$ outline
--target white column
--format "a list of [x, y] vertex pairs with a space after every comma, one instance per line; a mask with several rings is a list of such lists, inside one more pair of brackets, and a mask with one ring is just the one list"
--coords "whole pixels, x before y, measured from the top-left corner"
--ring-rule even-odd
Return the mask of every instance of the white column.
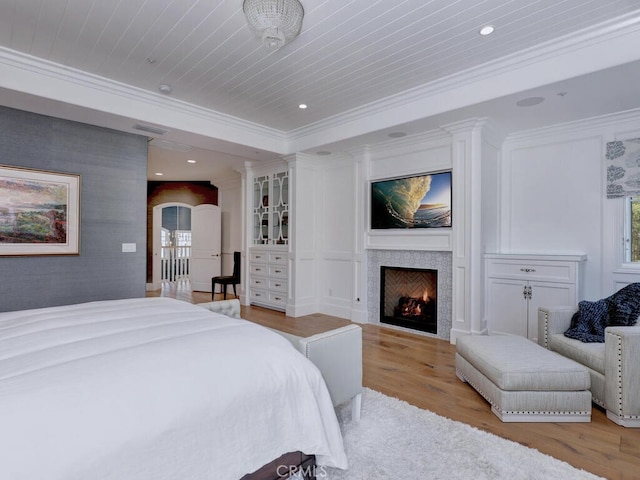
[[452, 134], [453, 216], [452, 232], [453, 236], [453, 289], [452, 324], [450, 340], [454, 345], [458, 336], [468, 334], [482, 334], [483, 291], [481, 222], [482, 202], [482, 143], [481, 130], [484, 120], [472, 119], [441, 127]]

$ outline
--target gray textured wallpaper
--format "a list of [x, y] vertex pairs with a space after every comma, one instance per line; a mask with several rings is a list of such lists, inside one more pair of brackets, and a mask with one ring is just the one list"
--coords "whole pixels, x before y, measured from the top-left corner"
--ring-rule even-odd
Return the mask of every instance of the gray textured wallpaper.
[[[6, 311], [100, 300], [145, 297], [146, 261], [146, 203], [147, 141], [145, 137], [40, 115], [0, 106], [0, 164], [81, 175], [80, 220], [80, 256], [64, 256], [0, 257], [0, 311]], [[136, 253], [122, 253], [122, 243], [136, 243]]]

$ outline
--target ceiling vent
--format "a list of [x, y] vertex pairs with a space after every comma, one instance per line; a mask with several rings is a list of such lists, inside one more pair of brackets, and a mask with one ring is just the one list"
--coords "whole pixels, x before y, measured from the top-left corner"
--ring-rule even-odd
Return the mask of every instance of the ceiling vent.
[[168, 131], [168, 130], [153, 126], [141, 124], [135, 124], [134, 129], [158, 135], [163, 135], [169, 132]]
[[185, 152], [192, 150], [193, 146], [157, 139], [153, 138], [148, 144], [161, 148], [174, 151]]

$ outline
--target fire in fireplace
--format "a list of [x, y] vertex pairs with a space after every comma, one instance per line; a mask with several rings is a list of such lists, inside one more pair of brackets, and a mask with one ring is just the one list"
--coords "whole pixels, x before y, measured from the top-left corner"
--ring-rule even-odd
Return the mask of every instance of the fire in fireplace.
[[414, 329], [430, 333], [437, 334], [437, 310], [436, 306], [437, 294], [437, 270], [400, 267], [391, 267], [381, 266], [380, 322]]

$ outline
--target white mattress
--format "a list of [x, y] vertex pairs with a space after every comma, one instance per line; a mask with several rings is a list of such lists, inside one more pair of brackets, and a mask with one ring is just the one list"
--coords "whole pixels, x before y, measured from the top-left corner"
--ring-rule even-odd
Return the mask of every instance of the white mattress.
[[287, 452], [296, 451], [317, 455], [318, 464], [343, 468], [347, 466], [340, 431], [327, 389], [317, 368], [301, 355], [283, 337], [250, 322], [226, 317], [188, 303], [162, 297], [85, 303], [69, 306], [0, 313], [0, 479], [93, 480], [178, 480], [235, 480]]

